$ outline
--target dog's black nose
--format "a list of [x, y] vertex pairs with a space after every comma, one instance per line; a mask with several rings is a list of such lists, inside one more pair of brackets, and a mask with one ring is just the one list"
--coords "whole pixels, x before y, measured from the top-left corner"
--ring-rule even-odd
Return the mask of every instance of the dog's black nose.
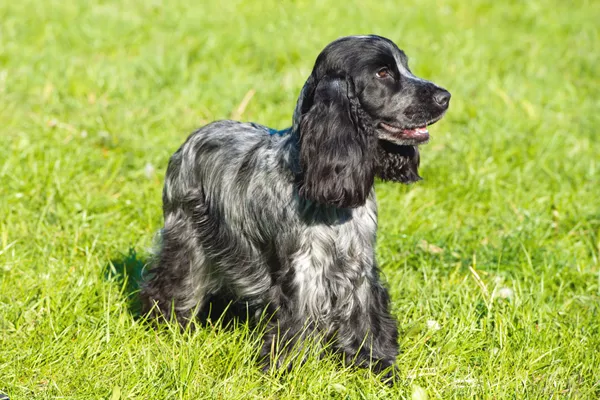
[[451, 97], [451, 94], [447, 91], [443, 89], [440, 89], [434, 93], [433, 98], [436, 104], [439, 106], [443, 108], [447, 108]]

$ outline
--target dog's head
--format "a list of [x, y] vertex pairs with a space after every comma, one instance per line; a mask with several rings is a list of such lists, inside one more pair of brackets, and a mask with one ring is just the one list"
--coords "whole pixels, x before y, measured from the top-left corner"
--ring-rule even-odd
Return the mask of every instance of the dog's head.
[[301, 93], [294, 116], [294, 130], [299, 132], [301, 175], [300, 180], [300, 194], [313, 201], [338, 207], [356, 207], [364, 204], [377, 174], [382, 179], [409, 183], [421, 179], [418, 174], [419, 154], [417, 146], [429, 140], [428, 126], [440, 120], [449, 106], [450, 92], [430, 82], [416, 77], [410, 72], [405, 53], [389, 40], [378, 36], [352, 36], [338, 39], [327, 46], [318, 57], [313, 70]]

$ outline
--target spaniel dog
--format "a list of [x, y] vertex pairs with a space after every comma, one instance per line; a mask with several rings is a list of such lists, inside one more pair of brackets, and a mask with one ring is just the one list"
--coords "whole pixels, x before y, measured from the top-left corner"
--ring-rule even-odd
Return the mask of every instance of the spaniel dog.
[[381, 372], [394, 365], [398, 350], [398, 326], [391, 314], [388, 291], [381, 281], [375, 257], [377, 210], [374, 188], [375, 176], [387, 181], [407, 183], [418, 181], [419, 146], [430, 139], [427, 127], [440, 119], [448, 108], [451, 93], [430, 82], [414, 76], [407, 65], [407, 57], [392, 41], [378, 36], [352, 36], [335, 40], [321, 52], [297, 102], [292, 127], [277, 132], [262, 125], [225, 120], [211, 123], [195, 131], [171, 158], [167, 169], [163, 194], [164, 227], [160, 236], [160, 244], [141, 292], [145, 312], [153, 316], [173, 317], [184, 326], [191, 320], [208, 313], [212, 303], [231, 304], [232, 309], [258, 317], [268, 313], [261, 355], [265, 368], [288, 366], [296, 351], [308, 339], [319, 338], [314, 343], [325, 343], [348, 363]]

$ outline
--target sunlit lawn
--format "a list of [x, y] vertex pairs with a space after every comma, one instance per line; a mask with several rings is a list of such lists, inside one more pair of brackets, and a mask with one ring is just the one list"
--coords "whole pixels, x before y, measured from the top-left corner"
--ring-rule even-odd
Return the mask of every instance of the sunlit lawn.
[[[0, 390], [15, 399], [50, 398], [170, 399], [239, 398], [423, 398], [600, 398], [600, 138], [597, 128], [600, 124], [600, 1], [434, 1], [320, 2], [316, 5], [303, 1], [222, 2], [152, 1], [26, 1], [0, 2]], [[422, 149], [421, 174], [426, 180], [411, 186], [377, 183], [380, 216], [378, 257], [389, 286], [401, 333], [400, 382], [391, 390], [366, 371], [345, 369], [333, 358], [312, 358], [286, 375], [263, 375], [256, 365], [259, 337], [244, 327], [228, 330], [207, 327], [183, 335], [172, 325], [154, 331], [136, 319], [135, 283], [157, 229], [161, 227], [161, 189], [168, 158], [193, 129], [211, 120], [234, 117], [283, 128], [289, 125], [296, 98], [320, 50], [336, 37], [358, 33], [375, 33], [391, 38], [407, 52], [413, 72], [449, 89], [453, 96], [448, 116], [430, 129], [433, 141]]]

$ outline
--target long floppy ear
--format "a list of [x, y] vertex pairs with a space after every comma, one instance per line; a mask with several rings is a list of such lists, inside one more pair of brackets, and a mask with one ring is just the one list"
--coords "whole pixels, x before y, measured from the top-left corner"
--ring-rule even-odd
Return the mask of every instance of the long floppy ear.
[[387, 141], [381, 140], [377, 150], [376, 165], [376, 175], [383, 180], [400, 182], [405, 184], [416, 182], [422, 179], [418, 173], [418, 169], [420, 162], [420, 154], [417, 146], [409, 146], [397, 145]]
[[300, 166], [302, 171], [299, 183], [299, 195], [321, 204], [344, 208], [364, 205], [374, 182], [374, 175], [377, 140], [368, 116], [362, 109], [360, 103], [355, 94], [353, 82], [343, 75], [327, 75], [318, 82], [314, 91], [311, 108], [301, 117], [300, 130]]

